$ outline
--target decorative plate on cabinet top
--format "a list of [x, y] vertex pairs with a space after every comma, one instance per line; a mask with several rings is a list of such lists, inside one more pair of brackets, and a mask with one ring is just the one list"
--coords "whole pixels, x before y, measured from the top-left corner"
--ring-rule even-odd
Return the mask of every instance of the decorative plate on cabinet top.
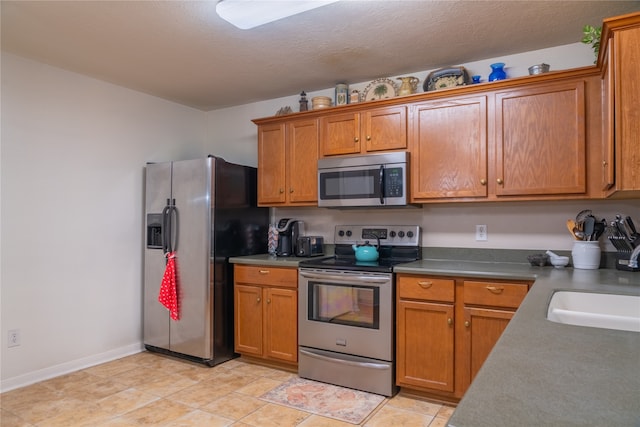
[[436, 70], [430, 73], [425, 80], [423, 87], [424, 91], [431, 91], [465, 85], [472, 82], [468, 74], [464, 67], [450, 67], [447, 68]]
[[363, 96], [364, 101], [368, 101], [384, 99], [391, 98], [395, 97], [397, 93], [397, 84], [392, 80], [388, 78], [381, 78], [373, 81], [365, 88]]

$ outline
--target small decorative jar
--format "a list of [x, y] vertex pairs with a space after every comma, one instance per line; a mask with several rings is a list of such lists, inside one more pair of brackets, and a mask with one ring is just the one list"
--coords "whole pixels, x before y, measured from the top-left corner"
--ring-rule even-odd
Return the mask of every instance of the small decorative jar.
[[348, 92], [348, 85], [346, 84], [337, 84], [335, 88], [335, 104], [336, 106], [349, 104], [348, 103], [348, 97], [349, 99]]
[[419, 80], [418, 78], [411, 76], [406, 77], [402, 77], [396, 78], [402, 81], [401, 85], [398, 91], [397, 96], [401, 96], [408, 95], [416, 93]]
[[599, 268], [601, 257], [601, 249], [598, 241], [575, 241], [572, 250], [573, 267], [577, 269], [595, 270]]
[[490, 65], [492, 69], [492, 71], [489, 75], [488, 80], [489, 82], [497, 80], [502, 80], [507, 78], [506, 73], [504, 70], [505, 63], [495, 63]]
[[352, 104], [354, 104], [360, 102], [360, 94], [358, 90], [352, 90], [350, 95], [350, 99], [349, 103]]
[[306, 93], [303, 91], [302, 93], [301, 91], [299, 103], [300, 105], [299, 112], [308, 111], [308, 101], [306, 97]]
[[473, 84], [477, 84], [480, 83], [481, 77], [480, 75], [473, 75], [472, 78], [472, 82]]

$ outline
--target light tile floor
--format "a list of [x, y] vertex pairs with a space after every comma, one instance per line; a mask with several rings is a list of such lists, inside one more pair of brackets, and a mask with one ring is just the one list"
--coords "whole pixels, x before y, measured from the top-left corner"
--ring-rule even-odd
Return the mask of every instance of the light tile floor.
[[[257, 398], [295, 375], [291, 373], [246, 362], [240, 359], [235, 359], [212, 368], [202, 366], [156, 354], [144, 352], [4, 393], [0, 395], [0, 425], [4, 427], [25, 426], [99, 426], [103, 427], [146, 426], [161, 426], [184, 427], [190, 426], [279, 427], [297, 426], [306, 427], [354, 427], [350, 424], [263, 401]], [[407, 397], [400, 394], [384, 401], [361, 425], [365, 427], [399, 426], [444, 427], [453, 411], [453, 407]]]

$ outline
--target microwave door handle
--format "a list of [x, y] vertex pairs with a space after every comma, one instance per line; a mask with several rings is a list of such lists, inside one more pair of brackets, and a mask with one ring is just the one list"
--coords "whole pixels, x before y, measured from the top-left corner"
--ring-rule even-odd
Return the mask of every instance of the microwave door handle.
[[384, 172], [384, 165], [381, 165], [379, 171], [379, 178], [380, 198], [380, 204], [384, 204], [385, 187]]

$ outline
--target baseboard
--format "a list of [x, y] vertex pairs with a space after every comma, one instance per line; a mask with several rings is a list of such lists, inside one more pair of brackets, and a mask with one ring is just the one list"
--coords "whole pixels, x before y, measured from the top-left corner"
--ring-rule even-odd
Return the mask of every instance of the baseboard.
[[0, 392], [5, 392], [73, 372], [93, 366], [104, 363], [144, 351], [144, 344], [140, 342], [102, 353], [74, 360], [42, 369], [0, 381]]

